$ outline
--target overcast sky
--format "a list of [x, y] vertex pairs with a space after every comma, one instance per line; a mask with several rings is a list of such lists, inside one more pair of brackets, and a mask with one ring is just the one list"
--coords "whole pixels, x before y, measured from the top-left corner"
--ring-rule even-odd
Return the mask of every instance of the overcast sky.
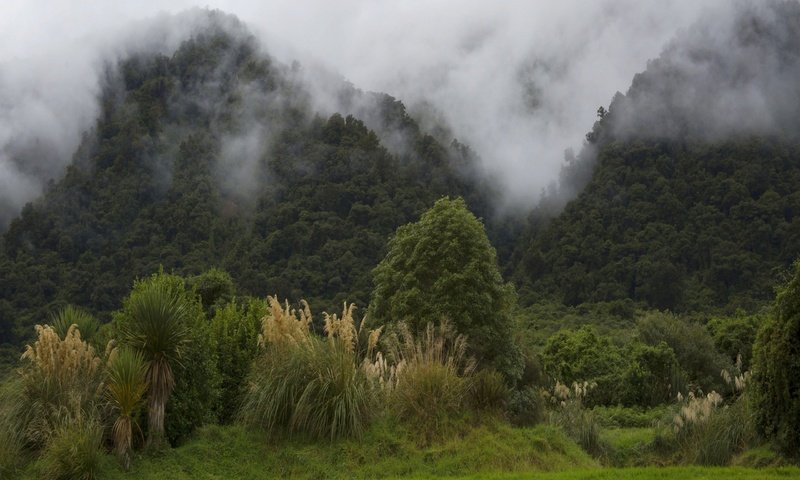
[[[584, 135], [592, 127], [597, 107], [608, 104], [615, 91], [626, 91], [634, 74], [645, 69], [647, 60], [658, 56], [668, 41], [702, 15], [728, 7], [726, 0], [610, 0], [512, 1], [420, 0], [308, 0], [236, 1], [142, 0], [135, 2], [100, 0], [69, 1], [1, 0], [0, 5], [0, 202], [17, 208], [40, 192], [42, 171], [58, 175], [77, 144], [81, 133], [95, 120], [99, 65], [158, 14], [179, 12], [194, 6], [216, 8], [236, 15], [256, 33], [268, 51], [282, 61], [319, 62], [342, 75], [360, 89], [391, 93], [411, 108], [420, 102], [428, 102], [441, 112], [460, 141], [470, 144], [483, 158], [486, 170], [502, 179], [509, 194], [506, 201], [530, 205], [548, 183], [556, 179], [566, 148], [580, 149]], [[50, 146], [57, 154], [40, 164], [22, 168], [9, 162], [15, 146], [33, 143]]]

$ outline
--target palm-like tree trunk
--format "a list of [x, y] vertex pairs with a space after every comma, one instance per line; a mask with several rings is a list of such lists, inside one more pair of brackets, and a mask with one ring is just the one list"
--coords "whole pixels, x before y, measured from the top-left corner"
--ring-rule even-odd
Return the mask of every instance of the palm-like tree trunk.
[[157, 445], [165, 440], [165, 411], [167, 402], [174, 387], [174, 378], [171, 367], [167, 358], [162, 355], [158, 355], [152, 361], [148, 370], [148, 381], [149, 385], [148, 404], [148, 446]]

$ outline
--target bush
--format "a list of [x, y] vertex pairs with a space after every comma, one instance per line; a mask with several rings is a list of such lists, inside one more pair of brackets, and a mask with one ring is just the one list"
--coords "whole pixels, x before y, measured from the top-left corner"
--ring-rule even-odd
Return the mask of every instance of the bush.
[[708, 322], [707, 327], [711, 334], [715, 345], [719, 351], [726, 355], [731, 362], [735, 362], [740, 359], [743, 369], [747, 370], [751, 368], [752, 349], [756, 338], [759, 326], [766, 321], [766, 316], [761, 314], [753, 315], [744, 315], [740, 313], [732, 317], [719, 317], [713, 318]]
[[147, 278], [136, 281], [129, 297], [124, 300], [122, 309], [114, 313], [114, 322], [124, 345], [142, 352], [148, 364], [147, 425], [148, 445], [157, 445], [166, 439], [174, 446], [199, 426], [213, 421], [219, 394], [219, 374], [217, 370], [216, 343], [198, 296], [187, 290], [183, 277], [160, 271]]
[[756, 406], [758, 429], [766, 436], [774, 439], [781, 450], [789, 456], [796, 458], [800, 456], [800, 350], [797, 343], [800, 338], [800, 259], [794, 265], [794, 275], [786, 285], [778, 289], [773, 314], [760, 329], [753, 352], [753, 365], [754, 401]]
[[529, 386], [519, 390], [514, 390], [510, 392], [508, 408], [509, 419], [514, 425], [526, 427], [534, 425], [542, 421], [545, 417], [545, 403], [543, 398], [539, 389], [535, 387]]
[[654, 345], [646, 345], [637, 342], [629, 348], [628, 354], [629, 360], [628, 366], [622, 377], [622, 403], [628, 406], [636, 405], [646, 407], [650, 407], [669, 402], [682, 390], [686, 392], [686, 386], [683, 380], [683, 375], [672, 349], [664, 342]]
[[496, 253], [487, 237], [482, 223], [469, 210], [463, 199], [442, 198], [416, 222], [398, 228], [394, 237], [389, 241], [387, 254], [373, 272], [375, 286], [370, 303], [369, 319], [393, 327], [401, 322], [408, 323], [413, 332], [423, 332], [428, 323], [438, 323], [444, 318], [451, 319], [454, 330], [476, 340], [470, 347], [469, 354], [475, 357], [482, 367], [492, 367], [504, 374], [511, 383], [522, 375], [522, 355], [513, 338], [513, 322], [511, 311], [516, 302], [516, 296], [512, 285], [504, 282], [497, 265]]
[[103, 429], [100, 423], [93, 417], [80, 414], [78, 416], [64, 418], [56, 428], [42, 453], [40, 464], [42, 468], [43, 477], [51, 479], [78, 480], [89, 480], [97, 478], [98, 469], [103, 458], [103, 453], [101, 449], [103, 438]]
[[258, 351], [257, 341], [261, 320], [267, 312], [266, 302], [255, 299], [249, 299], [245, 304], [241, 305], [234, 301], [218, 309], [211, 322], [211, 331], [216, 340], [218, 368], [221, 378], [221, 392], [219, 402], [215, 409], [218, 420], [222, 423], [228, 423], [234, 419], [241, 406], [242, 399], [246, 390], [246, 381], [247, 374]]
[[651, 427], [657, 425], [666, 419], [669, 421], [672, 417], [672, 405], [662, 405], [658, 407], [646, 409], [639, 407], [607, 406], [597, 406], [591, 410], [602, 427], [628, 428], [634, 428]]
[[477, 372], [473, 377], [469, 393], [470, 404], [475, 411], [500, 413], [504, 412], [507, 407], [510, 393], [508, 388], [505, 384], [502, 374], [492, 369], [484, 369]]
[[215, 413], [219, 403], [220, 393], [220, 374], [217, 367], [217, 342], [210, 324], [203, 315], [198, 300], [194, 297], [186, 300], [190, 313], [186, 320], [188, 331], [187, 343], [179, 363], [175, 367], [175, 387], [166, 408], [165, 429], [167, 440], [174, 446], [185, 440], [193, 431], [203, 425], [216, 422]]
[[628, 362], [620, 348], [613, 344], [610, 338], [599, 334], [593, 326], [585, 326], [575, 331], [562, 330], [549, 338], [542, 353], [542, 363], [547, 374], [568, 384], [578, 382], [589, 381], [596, 385], [583, 400], [587, 405], [606, 404], [615, 404], [621, 401], [623, 392], [620, 385], [623, 374], [628, 367]]
[[640, 339], [648, 345], [657, 346], [662, 342], [666, 343], [674, 352], [679, 365], [688, 377], [688, 381], [695, 384], [705, 392], [720, 390], [724, 386], [719, 376], [721, 370], [725, 369], [730, 370], [732, 363], [716, 350], [713, 339], [706, 328], [702, 325], [690, 322], [670, 313], [650, 312], [638, 320], [637, 327]]

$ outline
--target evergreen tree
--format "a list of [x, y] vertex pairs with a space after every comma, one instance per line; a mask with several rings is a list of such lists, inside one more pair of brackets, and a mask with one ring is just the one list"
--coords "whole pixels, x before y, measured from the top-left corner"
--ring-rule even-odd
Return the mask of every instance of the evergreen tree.
[[515, 295], [512, 285], [504, 283], [498, 269], [495, 249], [491, 246], [482, 224], [468, 209], [464, 199], [442, 198], [415, 223], [400, 227], [389, 243], [387, 255], [374, 271], [374, 289], [368, 316], [373, 323], [390, 325], [403, 320], [419, 332], [429, 323], [438, 323], [446, 318], [452, 322], [458, 332], [467, 335], [472, 353], [480, 363], [493, 366], [510, 380], [519, 378], [522, 368], [521, 355], [513, 342], [511, 310], [515, 302]]

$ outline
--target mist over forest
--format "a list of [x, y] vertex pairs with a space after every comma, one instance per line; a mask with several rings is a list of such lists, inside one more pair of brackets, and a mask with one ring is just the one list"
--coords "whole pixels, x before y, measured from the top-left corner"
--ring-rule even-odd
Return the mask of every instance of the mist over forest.
[[[681, 476], [692, 466], [727, 467], [719, 473], [756, 478], [796, 474], [800, 449], [800, 336], [800, 4], [797, 0], [530, 2], [311, 2], [222, 0], [201, 8], [187, 0], [119, 4], [9, 2], [0, 13], [0, 477], [5, 478], [156, 478], [178, 465], [216, 476], [363, 477], [539, 473], [543, 471], [643, 467]], [[245, 456], [266, 441], [271, 453], [256, 460]], [[342, 456], [307, 455], [324, 443]], [[220, 458], [198, 458], [197, 449], [221, 450]]]

